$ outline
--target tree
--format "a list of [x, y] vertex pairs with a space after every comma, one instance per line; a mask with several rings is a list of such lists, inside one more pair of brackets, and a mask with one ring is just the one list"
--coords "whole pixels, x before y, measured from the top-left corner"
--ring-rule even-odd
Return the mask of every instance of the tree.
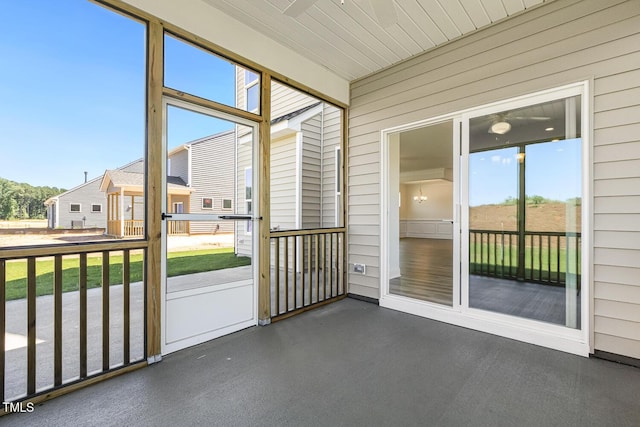
[[60, 194], [66, 190], [55, 187], [41, 186], [35, 187], [25, 183], [17, 183], [0, 177], [0, 219], [10, 220], [11, 219], [42, 219], [46, 217], [46, 208], [43, 203], [50, 197]]
[[546, 202], [546, 200], [544, 197], [537, 195], [532, 195], [534, 196], [527, 197], [527, 203], [531, 204], [536, 205], [542, 204]]

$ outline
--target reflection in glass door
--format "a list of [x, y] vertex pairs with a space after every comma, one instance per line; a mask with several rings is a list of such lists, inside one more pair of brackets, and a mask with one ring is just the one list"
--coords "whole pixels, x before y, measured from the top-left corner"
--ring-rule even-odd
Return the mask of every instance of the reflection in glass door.
[[473, 118], [469, 122], [469, 267], [469, 307], [580, 329], [581, 247], [581, 171], [580, 96], [577, 96]]
[[256, 287], [254, 283], [256, 260], [256, 233], [252, 233], [256, 203], [255, 184], [251, 171], [253, 167], [256, 127], [250, 123], [238, 123], [217, 112], [174, 100], [166, 100], [165, 105], [166, 143], [166, 167], [164, 193], [163, 277], [165, 277], [163, 315], [163, 353], [175, 351], [256, 324]]

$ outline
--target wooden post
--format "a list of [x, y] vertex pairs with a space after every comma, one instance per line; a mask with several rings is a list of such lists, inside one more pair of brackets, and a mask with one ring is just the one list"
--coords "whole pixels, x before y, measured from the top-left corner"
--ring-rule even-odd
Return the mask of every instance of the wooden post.
[[27, 395], [35, 394], [36, 390], [36, 260], [34, 256], [27, 258]]
[[161, 233], [162, 225], [160, 216], [162, 207], [161, 199], [162, 195], [162, 107], [163, 63], [163, 29], [161, 24], [157, 22], [150, 22], [148, 26], [148, 39], [147, 62], [148, 69], [147, 104], [147, 156], [145, 165], [147, 178], [146, 183], [146, 195], [147, 199], [145, 221], [146, 225], [145, 229], [148, 242], [145, 267], [146, 272], [145, 277], [147, 317], [146, 322], [146, 354], [149, 364], [158, 361], [161, 350], [161, 288], [162, 284], [161, 269]]
[[260, 203], [259, 215], [263, 218], [259, 223], [259, 230], [260, 238], [258, 251], [259, 256], [258, 321], [260, 325], [270, 324], [271, 315], [270, 274], [270, 132], [271, 110], [271, 76], [263, 71], [261, 81], [261, 108], [262, 120], [260, 124], [259, 147], [259, 157], [258, 161], [260, 173], [259, 179]]

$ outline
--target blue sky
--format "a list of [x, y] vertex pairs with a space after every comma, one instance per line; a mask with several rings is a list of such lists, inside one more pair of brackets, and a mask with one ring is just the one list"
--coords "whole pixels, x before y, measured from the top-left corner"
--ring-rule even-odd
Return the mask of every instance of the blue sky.
[[[0, 177], [30, 184], [71, 188], [83, 182], [85, 170], [91, 178], [99, 176], [107, 169], [118, 167], [142, 157], [144, 148], [145, 92], [145, 28], [142, 24], [84, 0], [21, 0], [3, 2], [3, 12], [0, 21], [4, 36], [0, 38], [0, 56], [3, 60], [0, 75]], [[205, 96], [230, 105], [234, 105], [233, 66], [168, 37], [166, 51], [171, 65], [166, 71], [166, 82], [177, 89]], [[193, 114], [174, 114], [169, 139], [178, 144], [229, 128], [231, 124], [197, 117]]]
[[[526, 192], [528, 196], [539, 195], [548, 199], [564, 201], [581, 195], [580, 139], [567, 140], [529, 145], [526, 149]], [[501, 203], [508, 197], [518, 198], [518, 162], [516, 156], [518, 152], [517, 148], [505, 148], [470, 154], [469, 162], [470, 168], [469, 202], [470, 206]]]

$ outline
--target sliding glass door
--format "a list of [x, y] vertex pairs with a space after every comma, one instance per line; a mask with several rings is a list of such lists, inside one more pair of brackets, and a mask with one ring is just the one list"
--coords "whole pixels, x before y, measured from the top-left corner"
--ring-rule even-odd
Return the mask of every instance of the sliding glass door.
[[580, 95], [478, 115], [468, 119], [468, 276], [468, 307], [577, 329], [581, 329], [581, 268], [582, 148], [580, 111], [581, 99]]
[[455, 125], [454, 120], [447, 120], [401, 131], [390, 136], [388, 146], [389, 171], [386, 183], [389, 196], [388, 245], [388, 293], [392, 296], [408, 298], [451, 308], [458, 300], [456, 263], [457, 241], [456, 225], [454, 220], [456, 183], [454, 179], [455, 157], [454, 131]]

